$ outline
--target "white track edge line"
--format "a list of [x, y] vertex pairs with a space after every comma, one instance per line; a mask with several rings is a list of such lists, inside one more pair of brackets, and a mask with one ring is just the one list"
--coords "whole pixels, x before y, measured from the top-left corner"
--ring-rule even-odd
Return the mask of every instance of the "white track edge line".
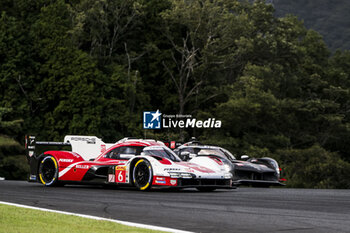
[[89, 215], [75, 213], [55, 210], [43, 208], [26, 205], [19, 204], [15, 203], [7, 202], [0, 201], [0, 204], [8, 205], [13, 206], [31, 209], [43, 211], [56, 213], [68, 215], [71, 215], [85, 218], [97, 220], [106, 221], [112, 222], [124, 225], [133, 227], [142, 228], [153, 230], [169, 232], [176, 233], [192, 233], [194, 232], [180, 230], [171, 228], [155, 226], [151, 225], [137, 223], [106, 218]]

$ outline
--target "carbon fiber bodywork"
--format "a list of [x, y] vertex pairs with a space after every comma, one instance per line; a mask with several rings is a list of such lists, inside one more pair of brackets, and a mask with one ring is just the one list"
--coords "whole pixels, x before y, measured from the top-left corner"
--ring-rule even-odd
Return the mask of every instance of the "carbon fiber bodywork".
[[[225, 159], [231, 167], [231, 172], [233, 176], [232, 180], [234, 185], [242, 185], [263, 186], [263, 187], [279, 185], [285, 185], [280, 182], [280, 169], [277, 162], [271, 158], [251, 158], [245, 161], [243, 160], [237, 160], [230, 152], [223, 148], [216, 146], [202, 145], [198, 141], [194, 142], [186, 143], [173, 150], [178, 156], [186, 161], [190, 161], [195, 157], [203, 156], [218, 157], [221, 159]], [[190, 155], [182, 156], [180, 155], [184, 152], [188, 152]]]

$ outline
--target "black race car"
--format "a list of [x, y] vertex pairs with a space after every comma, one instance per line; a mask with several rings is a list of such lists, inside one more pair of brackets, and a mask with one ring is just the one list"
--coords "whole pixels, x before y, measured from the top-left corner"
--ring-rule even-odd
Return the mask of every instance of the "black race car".
[[247, 185], [251, 185], [255, 187], [268, 187], [274, 185], [285, 185], [281, 182], [286, 180], [280, 178], [280, 174], [281, 170], [278, 164], [274, 159], [266, 157], [262, 158], [250, 158], [246, 155], [241, 156], [241, 160], [237, 160], [229, 151], [221, 147], [215, 146], [204, 145], [197, 141], [192, 141], [179, 146], [174, 151], [182, 160], [190, 162], [194, 157], [203, 156], [217, 157], [224, 158], [226, 165], [231, 166], [231, 172], [233, 175], [233, 182], [237, 185], [243, 184]]

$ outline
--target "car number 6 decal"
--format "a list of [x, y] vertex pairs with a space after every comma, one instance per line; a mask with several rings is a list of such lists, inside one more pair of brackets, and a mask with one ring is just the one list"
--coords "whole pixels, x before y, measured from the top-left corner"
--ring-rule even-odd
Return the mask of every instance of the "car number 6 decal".
[[119, 182], [123, 182], [123, 178], [124, 178], [122, 173], [124, 172], [122, 171], [120, 171], [118, 176], [118, 180]]
[[115, 170], [116, 170], [117, 183], [125, 183], [126, 181], [126, 168], [123, 166], [116, 166]]

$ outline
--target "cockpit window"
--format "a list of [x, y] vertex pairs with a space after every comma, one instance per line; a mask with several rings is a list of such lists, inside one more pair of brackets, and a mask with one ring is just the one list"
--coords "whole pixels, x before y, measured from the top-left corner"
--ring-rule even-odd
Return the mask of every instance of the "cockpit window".
[[226, 158], [224, 157], [226, 157], [221, 151], [213, 149], [200, 149], [197, 153], [197, 155], [216, 155], [222, 157]]
[[151, 155], [158, 156], [164, 158], [169, 159], [172, 161], [176, 162], [180, 162], [181, 161], [179, 157], [171, 150], [165, 147], [157, 146], [148, 146], [150, 147], [145, 147], [142, 154], [147, 155]]
[[134, 156], [139, 155], [140, 155], [144, 147], [142, 146], [120, 146], [122, 147], [118, 147], [112, 150], [105, 155], [106, 158], [117, 159], [128, 159]]
[[137, 147], [121, 147], [120, 152], [122, 154], [130, 154], [137, 155]]

